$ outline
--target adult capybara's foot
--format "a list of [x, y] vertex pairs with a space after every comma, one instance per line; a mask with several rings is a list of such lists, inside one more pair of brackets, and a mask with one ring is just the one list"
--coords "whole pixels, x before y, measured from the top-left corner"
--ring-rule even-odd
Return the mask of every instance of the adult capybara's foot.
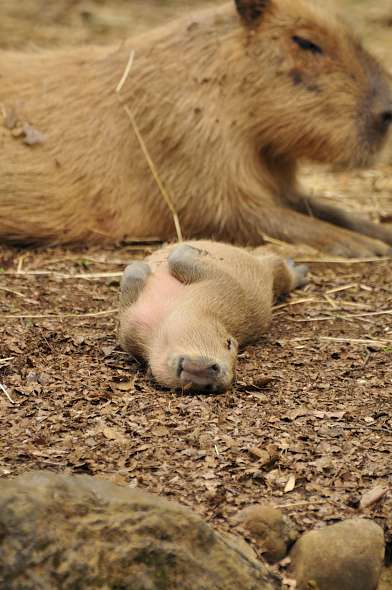
[[327, 248], [325, 248], [326, 251], [333, 255], [349, 258], [360, 258], [392, 256], [392, 248], [384, 242], [353, 232], [349, 232], [351, 236], [340, 239], [334, 242], [330, 241]]

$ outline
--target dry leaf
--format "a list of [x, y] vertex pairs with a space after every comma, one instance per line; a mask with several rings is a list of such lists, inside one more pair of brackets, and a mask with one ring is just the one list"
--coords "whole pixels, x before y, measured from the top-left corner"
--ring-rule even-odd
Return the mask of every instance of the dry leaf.
[[367, 424], [373, 424], [375, 421], [375, 419], [369, 416], [367, 417], [365, 417], [364, 420]]
[[362, 510], [378, 502], [385, 496], [388, 491], [388, 487], [382, 486], [377, 486], [362, 496], [359, 507]]
[[291, 475], [284, 489], [284, 493], [288, 493], [294, 490], [296, 482], [296, 478], [295, 475]]
[[113, 440], [120, 443], [124, 443], [128, 442], [128, 437], [127, 437], [123, 434], [115, 429], [107, 426], [106, 426], [102, 428], [102, 432], [105, 437], [109, 440]]
[[249, 449], [248, 450], [249, 453], [257, 458], [262, 460], [262, 461], [266, 459], [268, 461], [270, 460], [270, 456], [268, 452], [269, 451], [255, 447], [253, 447]]
[[134, 386], [134, 380], [129, 381], [116, 384], [116, 389], [126, 392], [133, 390]]
[[288, 577], [284, 575], [282, 578], [282, 585], [290, 590], [294, 590], [297, 588], [297, 584], [296, 580]]

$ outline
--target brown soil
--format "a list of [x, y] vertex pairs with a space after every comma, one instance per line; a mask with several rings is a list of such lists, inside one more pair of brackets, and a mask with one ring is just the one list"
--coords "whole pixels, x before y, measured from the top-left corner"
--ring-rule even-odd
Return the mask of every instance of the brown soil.
[[[392, 536], [392, 411], [392, 261], [376, 260], [367, 263], [317, 260], [310, 263], [312, 283], [276, 310], [270, 332], [258, 346], [249, 347], [240, 355], [237, 382], [232, 391], [220, 396], [192, 395], [162, 390], [150, 381], [144, 368], [116, 347], [116, 314], [119, 274], [127, 262], [153, 246], [129, 245], [110, 248], [97, 248], [24, 250], [0, 246], [0, 383], [0, 476], [15, 475], [34, 468], [94, 474], [169, 496], [193, 508], [222, 529], [233, 528], [232, 514], [245, 505], [269, 500], [284, 507], [303, 529], [357, 514], [360, 497], [379, 485], [388, 490], [382, 499], [363, 511], [384, 526], [389, 540]], [[369, 171], [336, 174], [307, 167], [303, 177], [310, 188], [327, 199], [367, 212], [372, 218], [388, 218], [392, 213], [392, 159], [388, 150], [383, 164]], [[39, 21], [33, 31], [43, 34], [46, 41], [100, 39], [89, 29], [68, 28], [82, 4], [114, 18], [126, 9], [127, 1], [87, 2], [64, 0], [55, 4], [65, 9], [65, 26], [60, 17], [48, 16], [45, 25]], [[38, 7], [39, 1], [24, 2], [25, 16], [10, 2], [2, 2], [0, 23], [15, 21], [8, 38], [0, 25], [1, 45], [21, 46], [31, 38], [26, 7]], [[392, 47], [385, 45], [387, 27], [378, 21], [365, 29], [370, 40], [373, 27], [378, 31], [375, 49], [384, 56]], [[178, 8], [167, 2], [163, 18]], [[152, 10], [155, 23], [159, 16]]]

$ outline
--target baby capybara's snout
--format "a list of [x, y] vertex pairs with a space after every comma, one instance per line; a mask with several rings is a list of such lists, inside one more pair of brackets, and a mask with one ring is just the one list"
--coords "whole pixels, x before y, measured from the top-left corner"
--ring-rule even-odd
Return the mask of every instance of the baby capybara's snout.
[[200, 356], [180, 356], [176, 358], [177, 376], [184, 385], [190, 385], [192, 389], [199, 391], [205, 391], [212, 392], [225, 391], [231, 385], [232, 379], [231, 372], [226, 364], [213, 359]]

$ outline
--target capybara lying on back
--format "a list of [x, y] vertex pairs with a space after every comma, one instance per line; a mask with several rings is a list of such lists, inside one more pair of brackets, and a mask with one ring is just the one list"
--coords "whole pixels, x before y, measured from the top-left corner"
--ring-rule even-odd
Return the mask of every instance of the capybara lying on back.
[[145, 262], [136, 261], [130, 264], [124, 272], [121, 285], [121, 305], [119, 335], [119, 342], [125, 350], [148, 361], [154, 378], [164, 386], [190, 388], [200, 391], [225, 391], [233, 381], [238, 346], [257, 341], [269, 326], [273, 299], [305, 283], [307, 269], [272, 253], [252, 254], [243, 249], [222, 243], [206, 241], [195, 241], [173, 246], [167, 246], [147, 258]]
[[[241, 244], [260, 245], [263, 233], [294, 243], [302, 242], [335, 254], [357, 256], [389, 253], [392, 242], [392, 230], [308, 197], [298, 187], [296, 169], [301, 158], [352, 166], [367, 165], [384, 144], [392, 118], [391, 94], [387, 74], [343, 24], [326, 10], [315, 9], [310, 0], [237, 0], [178, 21], [173, 24], [110, 48], [89, 47], [29, 53], [0, 52], [0, 101], [4, 124], [0, 130], [0, 238], [22, 242], [62, 242], [116, 240], [126, 237], [171, 239], [175, 234], [173, 219], [155, 182], [123, 105], [132, 113], [162, 181], [171, 192], [185, 237], [211, 237]], [[134, 62], [121, 91], [121, 105], [115, 89], [134, 50]]]

